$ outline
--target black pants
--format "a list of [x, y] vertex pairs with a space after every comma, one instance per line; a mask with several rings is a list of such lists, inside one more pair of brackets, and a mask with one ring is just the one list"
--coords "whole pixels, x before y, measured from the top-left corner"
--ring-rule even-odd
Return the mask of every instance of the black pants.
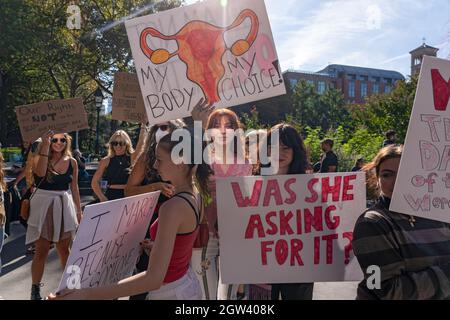
[[[149, 257], [146, 253], [147, 252], [143, 252], [143, 253], [139, 258], [138, 262], [136, 265], [136, 270], [135, 274], [145, 271], [148, 269]], [[129, 297], [129, 300], [145, 300], [148, 293], [144, 293], [135, 295]]]
[[286, 283], [282, 284], [272, 284], [271, 297], [272, 300], [279, 300], [279, 296], [281, 292], [282, 300], [312, 300], [314, 283]]

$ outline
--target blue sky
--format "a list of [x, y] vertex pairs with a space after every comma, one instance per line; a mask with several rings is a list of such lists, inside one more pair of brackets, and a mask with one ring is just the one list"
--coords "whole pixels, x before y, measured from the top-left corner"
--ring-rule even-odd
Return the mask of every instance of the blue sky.
[[[289, 68], [308, 71], [317, 71], [332, 63], [385, 69], [398, 71], [406, 76], [410, 74], [410, 51], [422, 44], [422, 38], [426, 37], [426, 43], [439, 48], [438, 57], [450, 59], [450, 0], [310, 0], [265, 0], [266, 5], [281, 66], [284, 71]], [[197, 2], [197, 0], [186, 0], [188, 4]]]

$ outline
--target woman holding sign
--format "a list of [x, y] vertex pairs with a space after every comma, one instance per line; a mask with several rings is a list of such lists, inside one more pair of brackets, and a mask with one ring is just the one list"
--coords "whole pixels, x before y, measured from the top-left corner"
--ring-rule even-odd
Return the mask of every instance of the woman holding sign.
[[[278, 175], [301, 174], [306, 174], [309, 166], [307, 151], [302, 138], [295, 128], [287, 124], [282, 123], [276, 125], [271, 128], [267, 136], [267, 148], [270, 152], [272, 143], [276, 143], [278, 141], [272, 141], [272, 136], [277, 130], [279, 137], [278, 145], [279, 151], [279, 158], [274, 160], [271, 156], [271, 162], [268, 166], [274, 166], [274, 161], [278, 161], [278, 171], [274, 174]], [[314, 283], [283, 283], [279, 284], [271, 284], [271, 296], [272, 300], [279, 300], [280, 294], [283, 300], [312, 300]]]
[[211, 168], [206, 164], [193, 164], [194, 155], [187, 159], [183, 158], [180, 164], [173, 163], [180, 159], [172, 159], [171, 154], [173, 148], [180, 142], [171, 140], [171, 135], [167, 135], [161, 139], [156, 148], [156, 159], [154, 166], [161, 178], [172, 182], [175, 188], [176, 193], [160, 207], [158, 219], [151, 225], [151, 237], [153, 242], [150, 246], [150, 259], [147, 271], [135, 275], [108, 286], [75, 290], [64, 290], [56, 296], [50, 295], [49, 299], [112, 299], [149, 292], [147, 299], [156, 300], [168, 299], [181, 300], [193, 300], [201, 298], [201, 289], [198, 281], [190, 266], [190, 261], [194, 244], [199, 231], [199, 225], [203, 215], [202, 204], [202, 198], [208, 194], [207, 180], [211, 173]]
[[364, 273], [365, 279], [359, 284], [357, 292], [357, 299], [402, 299], [406, 300], [415, 299], [450, 299], [450, 224], [390, 211], [389, 206], [395, 183], [403, 147], [396, 145], [390, 145], [380, 150], [372, 162], [362, 168], [369, 173], [369, 185], [378, 191], [379, 197], [376, 204], [361, 215], [356, 223], [353, 235], [353, 250]]
[[221, 273], [219, 267], [219, 232], [217, 222], [216, 177], [239, 176], [243, 176], [252, 175], [253, 166], [247, 162], [245, 150], [244, 135], [240, 136], [238, 130], [243, 128], [236, 113], [228, 109], [217, 109], [213, 111], [212, 107], [208, 105], [206, 101], [201, 100], [194, 108], [192, 113], [193, 119], [202, 121], [202, 126], [207, 130], [213, 146], [209, 155], [211, 166], [214, 172], [208, 183], [209, 189], [211, 192], [211, 203], [205, 208], [206, 216], [210, 231], [208, 245], [200, 250], [196, 250], [193, 257], [193, 266], [203, 286], [204, 298], [207, 300], [237, 300], [238, 296], [243, 297], [245, 292], [238, 292], [239, 288], [239, 284], [223, 284], [221, 280]]
[[[141, 125], [140, 133], [136, 151], [133, 149], [130, 137], [124, 130], [117, 130], [111, 137], [108, 143], [108, 155], [100, 160], [98, 168], [93, 177], [91, 182], [91, 186], [95, 194], [100, 202], [123, 198], [125, 195], [124, 191], [132, 168], [145, 142], [146, 125]], [[100, 181], [104, 175], [107, 181], [107, 189], [104, 194], [100, 186]]]
[[71, 138], [69, 134], [54, 134], [51, 130], [42, 136], [42, 141], [38, 149], [38, 153], [33, 160], [33, 171], [36, 188], [30, 199], [30, 211], [26, 236], [26, 244], [35, 243], [35, 252], [31, 267], [32, 279], [31, 300], [41, 300], [40, 292], [41, 282], [45, 265], [51, 243], [56, 243], [56, 248], [63, 268], [65, 267], [69, 254], [69, 248], [79, 222], [82, 217], [78, 184], [78, 169], [76, 160], [71, 155]]

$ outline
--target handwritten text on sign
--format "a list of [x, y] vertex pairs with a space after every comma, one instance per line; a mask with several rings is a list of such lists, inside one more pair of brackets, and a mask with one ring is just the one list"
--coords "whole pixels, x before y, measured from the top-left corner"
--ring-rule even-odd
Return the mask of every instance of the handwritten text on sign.
[[18, 106], [15, 109], [21, 132], [24, 141], [33, 142], [44, 133], [51, 129], [57, 133], [62, 133], [80, 130], [89, 128], [86, 112], [81, 98], [72, 98], [74, 99], [55, 100], [47, 101], [28, 105]]
[[267, 14], [263, 0], [251, 0], [229, 1], [225, 7], [218, 0], [209, 0], [200, 3], [126, 21], [126, 28], [150, 124], [158, 123], [169, 120], [189, 116], [194, 105], [203, 97], [217, 107], [229, 107], [286, 93]]
[[113, 101], [112, 102], [112, 119], [132, 122], [147, 123], [147, 118], [144, 103], [136, 74], [121, 72], [117, 72], [114, 76]]
[[67, 268], [79, 270], [80, 287], [85, 288], [102, 286], [114, 283], [131, 275], [139, 255], [139, 242], [144, 240], [160, 191], [92, 205], [85, 208], [84, 215], [76, 235], [66, 267], [58, 290], [65, 289], [70, 281], [71, 272]]
[[[353, 254], [351, 245], [353, 228], [357, 218], [365, 209], [364, 173], [342, 173], [338, 174], [294, 175], [258, 177], [238, 177], [217, 179], [217, 194], [222, 195], [217, 198], [220, 239], [221, 267], [224, 283], [271, 283], [360, 280], [362, 275]], [[236, 262], [246, 268], [236, 267]]]
[[446, 222], [450, 222], [450, 108], [450, 61], [425, 56], [419, 78], [417, 90], [402, 157], [390, 209], [394, 211], [415, 215]]

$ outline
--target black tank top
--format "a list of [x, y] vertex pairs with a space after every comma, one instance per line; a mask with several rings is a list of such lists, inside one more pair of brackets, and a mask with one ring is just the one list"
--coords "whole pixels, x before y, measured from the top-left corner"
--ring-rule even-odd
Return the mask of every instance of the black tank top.
[[40, 189], [52, 191], [64, 191], [69, 190], [69, 186], [72, 181], [73, 177], [73, 172], [72, 161], [70, 160], [69, 166], [67, 170], [64, 174], [54, 174], [50, 182], [46, 180], [46, 177], [39, 177], [34, 174], [35, 184]]
[[109, 185], [113, 185], [117, 184], [122, 185], [127, 183], [129, 176], [131, 172], [131, 156], [127, 155], [122, 155], [120, 156], [115, 156], [111, 158], [108, 167], [107, 167], [104, 175]]

